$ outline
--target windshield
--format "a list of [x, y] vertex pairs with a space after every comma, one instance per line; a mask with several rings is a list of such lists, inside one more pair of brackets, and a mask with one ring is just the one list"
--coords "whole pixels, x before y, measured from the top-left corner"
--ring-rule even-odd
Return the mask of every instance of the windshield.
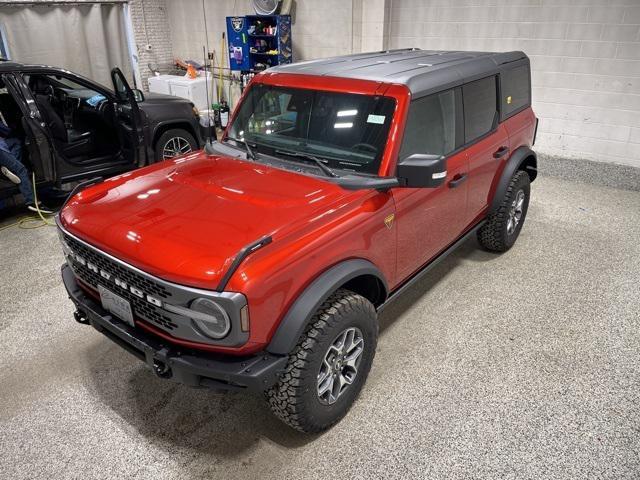
[[[377, 174], [395, 107], [395, 100], [388, 97], [270, 86], [259, 84], [251, 87], [229, 131], [229, 139], [243, 139], [253, 144], [257, 150], [278, 156], [286, 152], [306, 154], [316, 156], [330, 167], [365, 173]], [[301, 161], [298, 156], [286, 159]]]

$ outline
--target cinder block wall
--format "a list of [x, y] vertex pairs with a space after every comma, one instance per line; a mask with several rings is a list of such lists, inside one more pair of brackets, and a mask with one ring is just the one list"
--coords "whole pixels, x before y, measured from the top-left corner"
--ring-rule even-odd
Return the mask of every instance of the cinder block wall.
[[[131, 19], [138, 55], [139, 68], [142, 84], [138, 86], [146, 91], [148, 88], [147, 79], [151, 73], [148, 65], [152, 64], [155, 68], [173, 63], [173, 55], [169, 21], [167, 15], [167, 3], [180, 3], [175, 1], [171, 2], [164, 0], [129, 0], [129, 6]], [[151, 46], [150, 50], [146, 49], [147, 44]]]
[[[171, 23], [171, 31], [170, 38], [175, 58], [190, 59], [203, 63], [203, 55], [202, 48], [205, 44], [205, 19], [203, 15], [203, 4], [202, 0], [167, 1], [168, 17]], [[208, 32], [209, 46], [210, 51], [215, 51], [218, 56], [221, 49], [221, 34], [226, 31], [225, 16], [243, 15], [251, 11], [251, 2], [247, 0], [205, 0], [206, 23]]]
[[[352, 0], [296, 1], [293, 18], [292, 33], [295, 61], [302, 60], [352, 53], [354, 39], [352, 35], [354, 19]], [[204, 45], [204, 26], [202, 0], [167, 1], [167, 10], [171, 25], [171, 39], [173, 46], [173, 53], [178, 57], [202, 61], [202, 45]], [[221, 37], [222, 32], [226, 32], [226, 16], [255, 14], [250, 0], [205, 0], [206, 17], [211, 50], [220, 51]]]
[[465, 0], [454, 2], [443, 0], [392, 0], [389, 19], [389, 48], [416, 46], [427, 49], [487, 50], [492, 51], [522, 50], [531, 57], [534, 108], [540, 120], [537, 149], [542, 152], [562, 156], [625, 164], [640, 167], [640, 0]]

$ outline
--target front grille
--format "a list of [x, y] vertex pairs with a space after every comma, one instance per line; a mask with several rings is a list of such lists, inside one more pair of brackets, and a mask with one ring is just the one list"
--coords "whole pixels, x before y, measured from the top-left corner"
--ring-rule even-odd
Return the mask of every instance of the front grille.
[[[135, 272], [120, 265], [109, 258], [90, 248], [68, 235], [63, 233], [67, 245], [73, 252], [112, 276], [124, 281], [129, 285], [146, 293], [163, 300], [170, 298], [172, 294], [163, 286]], [[170, 331], [175, 329], [178, 325], [165, 315], [163, 310], [135, 295], [128, 290], [116, 287], [113, 283], [104, 280], [100, 274], [93, 271], [75, 260], [70, 260], [71, 265], [76, 275], [87, 284], [96, 289], [101, 285], [129, 301], [132, 307], [134, 316]]]

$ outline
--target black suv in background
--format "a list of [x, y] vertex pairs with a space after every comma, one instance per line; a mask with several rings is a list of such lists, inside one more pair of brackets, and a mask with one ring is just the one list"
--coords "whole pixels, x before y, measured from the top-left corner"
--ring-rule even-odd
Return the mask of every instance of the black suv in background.
[[[23, 141], [23, 162], [29, 170], [35, 172], [37, 185], [57, 185], [99, 176], [109, 176], [198, 149], [202, 146], [199, 130], [198, 111], [189, 100], [158, 94], [146, 94], [130, 88], [122, 72], [117, 67], [111, 71], [113, 90], [64, 69], [46, 66], [1, 62], [0, 67], [0, 110], [5, 121], [12, 130], [12, 134]], [[0, 175], [0, 198], [9, 197], [17, 192], [16, 186]]]

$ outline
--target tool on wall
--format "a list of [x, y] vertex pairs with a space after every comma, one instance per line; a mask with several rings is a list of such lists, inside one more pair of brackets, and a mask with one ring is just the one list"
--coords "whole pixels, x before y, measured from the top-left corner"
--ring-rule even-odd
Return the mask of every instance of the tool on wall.
[[292, 8], [293, 0], [252, 0], [253, 6], [255, 11], [257, 15], [273, 15], [277, 12], [281, 15], [285, 15], [290, 14], [291, 8]]
[[221, 45], [220, 57], [219, 68], [219, 74], [218, 97], [218, 102], [221, 102], [223, 98], [222, 96], [223, 92], [223, 66], [222, 62], [224, 61], [226, 46], [226, 41], [225, 32], [222, 32]]
[[[206, 67], [208, 59], [207, 58], [207, 54], [205, 46], [203, 46], [203, 54], [205, 65], [204, 71], [205, 79], [205, 86], [207, 102], [207, 107], [210, 108], [211, 102], [209, 95], [209, 91], [208, 80], [209, 76]], [[206, 143], [205, 148], [210, 145], [213, 141], [215, 134], [215, 126], [209, 120], [208, 131], [208, 135], [206, 139]], [[208, 108], [204, 113], [209, 116]]]
[[[215, 48], [209, 55], [209, 57], [211, 60], [211, 103], [214, 103], [216, 100], [216, 90], [217, 92], [216, 83], [216, 70], [217, 56]], [[211, 105], [208, 106], [211, 107]]]
[[[209, 77], [207, 69], [207, 62], [210, 57], [209, 48], [208, 32], [205, 5], [205, 0], [202, 0], [203, 17], [205, 37], [205, 46], [203, 46], [204, 71], [205, 79], [205, 84], [207, 107], [205, 114], [209, 116], [209, 108], [211, 108], [211, 99], [209, 96]], [[215, 127], [208, 117], [208, 135], [205, 142], [205, 151], [208, 151], [215, 137]]]
[[281, 1], [277, 0], [253, 0], [252, 2], [255, 11], [257, 15], [271, 15], [275, 13]]

